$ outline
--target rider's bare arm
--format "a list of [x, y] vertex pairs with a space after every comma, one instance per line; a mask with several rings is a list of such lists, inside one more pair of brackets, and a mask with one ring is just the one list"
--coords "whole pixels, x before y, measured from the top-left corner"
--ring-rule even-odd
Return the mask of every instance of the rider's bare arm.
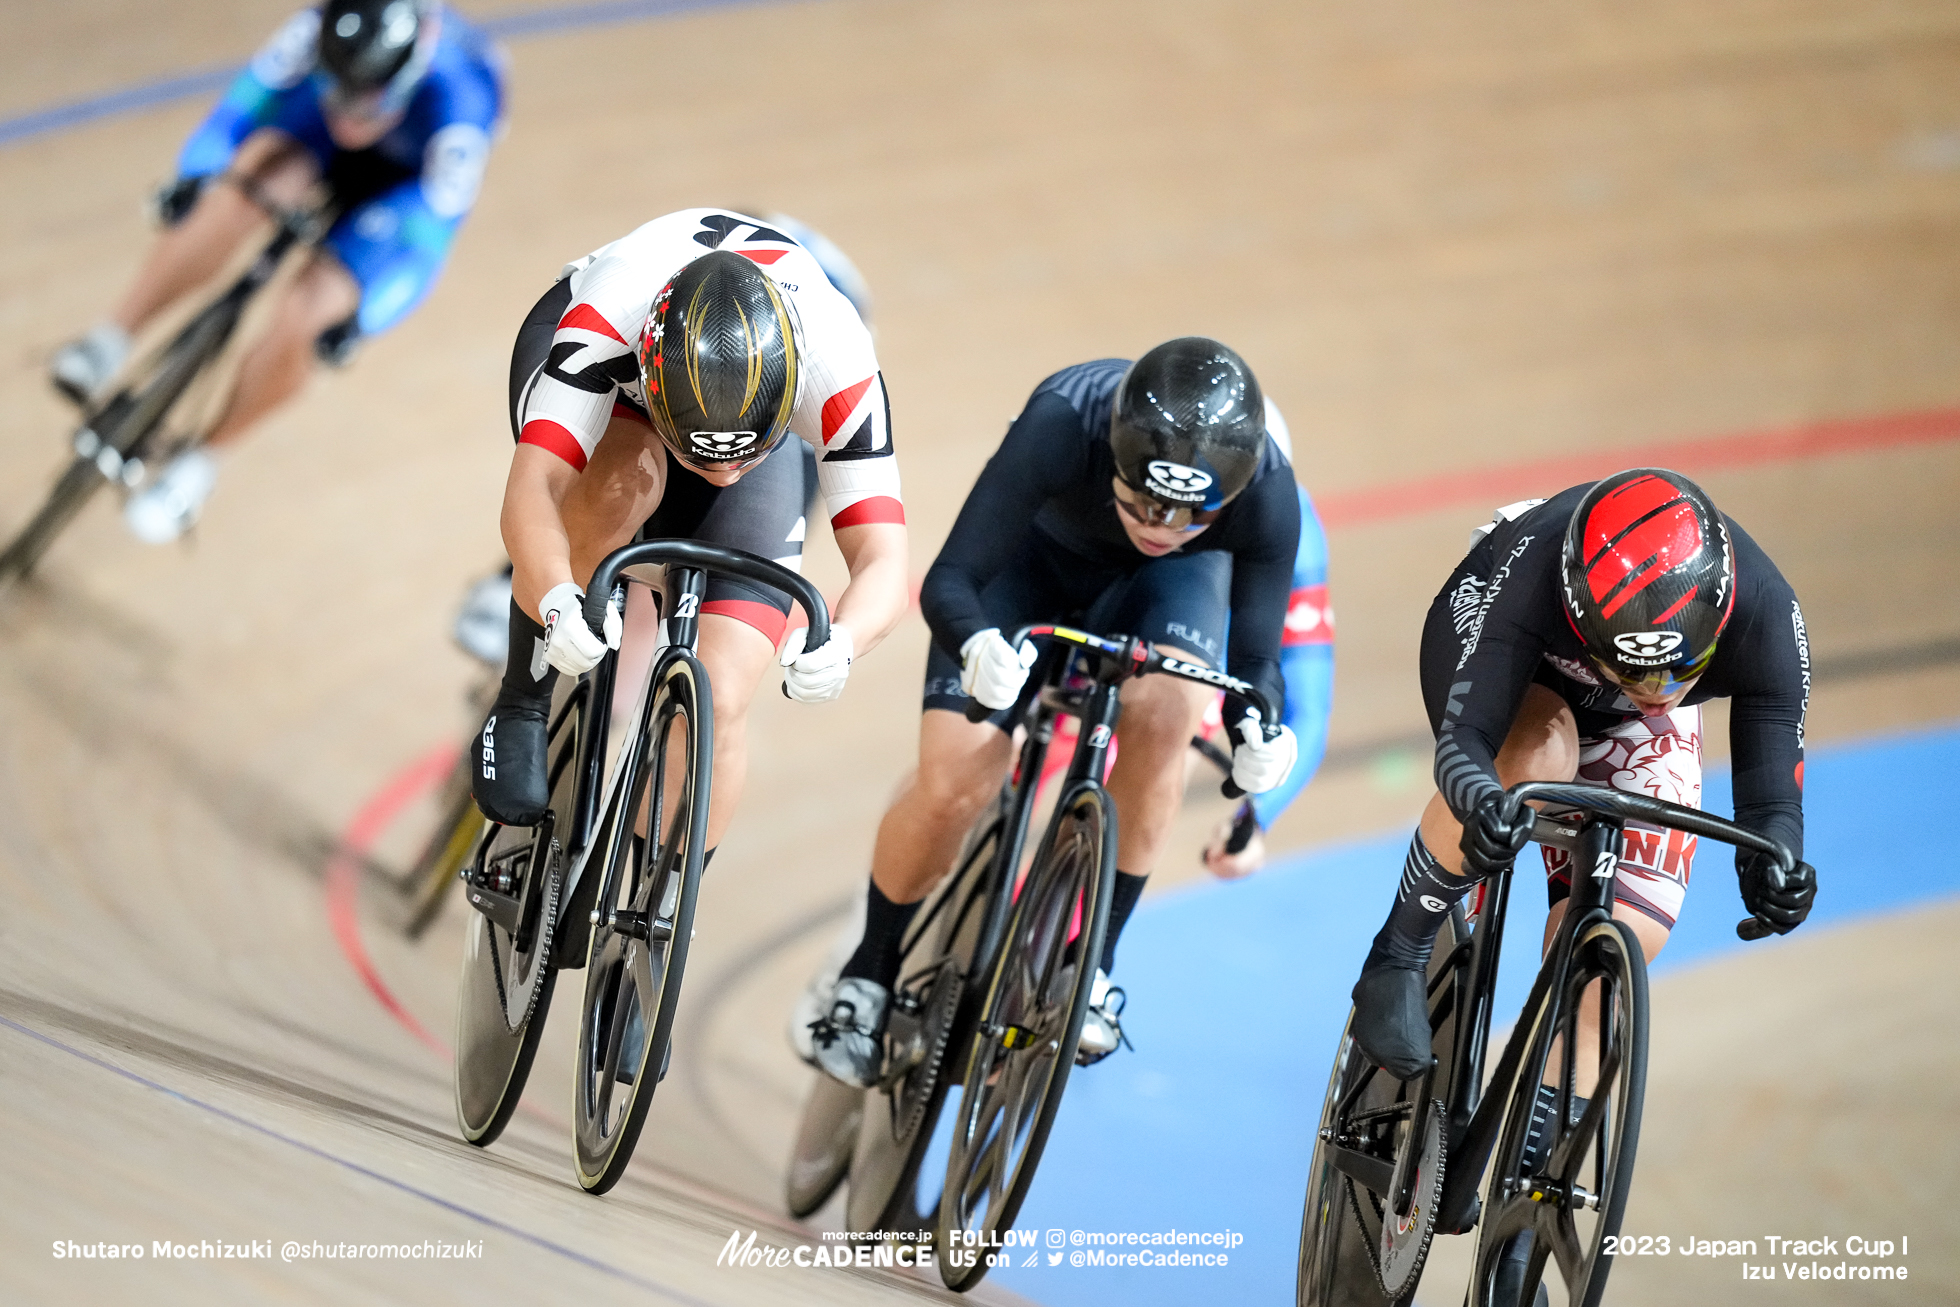
[[513, 595], [520, 609], [535, 616], [544, 595], [556, 585], [573, 580], [570, 539], [564, 521], [562, 505], [581, 474], [561, 458], [537, 446], [519, 444], [514, 451], [501, 514], [501, 529], [505, 546], [513, 563]]
[[907, 536], [904, 524], [877, 523], [843, 527], [834, 531], [837, 544], [852, 578], [836, 606], [832, 623], [850, 630], [856, 656], [861, 656], [877, 646], [897, 624], [909, 607], [909, 586]]

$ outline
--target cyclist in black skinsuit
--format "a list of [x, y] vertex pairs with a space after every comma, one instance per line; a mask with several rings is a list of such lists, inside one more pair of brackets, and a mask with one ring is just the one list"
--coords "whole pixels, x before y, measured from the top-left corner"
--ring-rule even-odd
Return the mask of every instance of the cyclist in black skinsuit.
[[[1530, 813], [1506, 823], [1498, 805], [1503, 787], [1521, 782], [1587, 780], [1699, 807], [1699, 703], [1730, 698], [1736, 821], [1802, 854], [1803, 733], [1810, 688], [1807, 636], [1795, 592], [1760, 547], [1686, 478], [1658, 469], [1638, 469], [1501, 510], [1435, 598], [1424, 625], [1420, 658], [1422, 691], [1436, 737], [1437, 788], [1411, 846], [1397, 898], [1355, 985], [1354, 1039], [1371, 1058], [1406, 1079], [1431, 1060], [1422, 978], [1442, 918], [1476, 882], [1507, 865], [1528, 840]], [[1616, 892], [1616, 915], [1632, 927], [1649, 959], [1664, 945], [1685, 888], [1695, 845], [1630, 824]], [[1783, 934], [1804, 921], [1815, 895], [1815, 872], [1805, 863], [1783, 889], [1774, 889], [1764, 855], [1737, 851], [1744, 905]], [[1569, 894], [1569, 867], [1548, 850], [1554, 926]]]
[[[863, 940], [842, 970], [824, 1017], [812, 1026], [817, 1064], [841, 1081], [874, 1084], [881, 1070], [879, 1040], [905, 925], [1012, 764], [1009, 717], [1034, 653], [1013, 648], [1001, 634], [1040, 621], [1068, 620], [1098, 632], [1120, 631], [1255, 684], [1278, 710], [1286, 698], [1279, 653], [1300, 529], [1300, 505], [1290, 466], [1267, 434], [1264, 398], [1244, 361], [1217, 341], [1192, 336], [1157, 346], [1136, 362], [1103, 360], [1064, 369], [1039, 385], [969, 495], [921, 590], [921, 607], [934, 636], [926, 673], [919, 767], [880, 823]], [[1159, 852], [1182, 794], [1186, 748], [1214, 691], [1172, 677], [1148, 677], [1124, 685], [1120, 752], [1108, 783], [1119, 812], [1118, 870], [1107, 938], [1080, 1047], [1080, 1060], [1092, 1061], [1116, 1048], [1120, 1034], [1107, 977], [1118, 935]], [[1298, 751], [1290, 729], [1267, 742], [1244, 703], [1225, 712], [1235, 736], [1234, 777], [1248, 793], [1264, 792], [1284, 779]], [[968, 695], [996, 712], [986, 723], [965, 720]]]

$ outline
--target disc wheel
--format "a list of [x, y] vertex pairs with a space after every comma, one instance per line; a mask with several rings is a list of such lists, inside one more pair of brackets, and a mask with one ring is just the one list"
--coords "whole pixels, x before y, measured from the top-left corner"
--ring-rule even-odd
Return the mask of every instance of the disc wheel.
[[[1450, 1097], [1439, 1076], [1421, 1139], [1411, 1139], [1414, 1098], [1422, 1082], [1400, 1082], [1368, 1060], [1351, 1039], [1351, 1017], [1339, 1041], [1313, 1151], [1299, 1249], [1296, 1300], [1299, 1307], [1395, 1307], [1411, 1302], [1434, 1230], [1435, 1209], [1444, 1174], [1444, 1124], [1441, 1103]], [[1433, 1051], [1442, 1074], [1451, 1067], [1462, 1018], [1468, 951], [1457, 947], [1468, 935], [1460, 910], [1444, 921], [1433, 951], [1428, 976]], [[1407, 1210], [1398, 1214], [1383, 1193], [1353, 1173], [1389, 1178], [1411, 1146], [1420, 1150], [1406, 1163], [1415, 1167]]]
[[580, 712], [567, 710], [571, 696], [584, 694], [584, 687], [567, 676], [559, 681], [547, 752], [552, 801], [543, 820], [535, 827], [492, 827], [470, 868], [473, 901], [486, 891], [517, 900], [515, 928], [476, 906], [469, 916], [458, 1007], [455, 1095], [459, 1127], [466, 1141], [485, 1147], [502, 1134], [520, 1098], [536, 1053], [556, 975], [551, 953], [564, 875], [564, 854], [558, 838], [561, 819], [570, 813], [574, 797]]
[[[943, 1282], [956, 1292], [970, 1290], [985, 1274], [1030, 1187], [1072, 1066], [1106, 929], [1115, 852], [1115, 817], [1108, 795], [1091, 782], [1078, 782], [1059, 802], [1018, 896], [987, 990], [965, 1064], [935, 1242]], [[1070, 948], [1078, 913], [1082, 930]]]
[[824, 1206], [850, 1171], [853, 1149], [860, 1134], [865, 1092], [822, 1073], [814, 1074], [800, 1119], [786, 1183], [786, 1206], [791, 1215], [800, 1219]]
[[974, 830], [952, 875], [943, 881], [921, 912], [929, 915], [902, 957], [898, 999], [890, 1025], [889, 1057], [903, 1072], [867, 1094], [849, 1168], [851, 1181], [846, 1220], [852, 1230], [926, 1231], [935, 1223], [945, 1173], [923, 1164], [936, 1136], [960, 1068], [946, 1065], [971, 1029], [976, 1004], [968, 981], [986, 924], [987, 892], [1002, 840], [1004, 820], [997, 804]]
[[624, 815], [596, 902], [575, 1066], [573, 1130], [578, 1181], [589, 1193], [604, 1194], [620, 1180], [633, 1152], [659, 1079], [664, 1076], [701, 873], [709, 794], [712, 710], [707, 682], [697, 662], [685, 655], [672, 658], [660, 672], [644, 735], [627, 746], [638, 751], [619, 799]]
[[[1647, 985], [1643, 953], [1631, 931], [1621, 922], [1599, 920], [1580, 931], [1563, 985], [1547, 993], [1531, 1020], [1531, 1042], [1506, 1108], [1484, 1198], [1471, 1295], [1474, 1307], [1518, 1307], [1540, 1301], [1555, 1307], [1597, 1307], [1603, 1297], [1612, 1258], [1603, 1251], [1605, 1239], [1619, 1233], [1632, 1177], [1642, 1108], [1648, 1032]], [[1555, 1085], [1558, 1095], [1536, 1166], [1526, 1165], [1523, 1156], [1540, 1082]], [[1582, 1005], [1599, 1017], [1597, 1041], [1579, 1038]]]

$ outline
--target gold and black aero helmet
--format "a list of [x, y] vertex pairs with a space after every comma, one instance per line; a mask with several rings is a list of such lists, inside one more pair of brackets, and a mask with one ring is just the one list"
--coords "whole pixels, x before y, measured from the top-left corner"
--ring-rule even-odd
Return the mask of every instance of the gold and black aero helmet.
[[737, 252], [710, 250], [682, 267], [654, 298], [640, 336], [638, 361], [652, 427], [680, 461], [698, 469], [746, 467], [766, 456], [786, 434], [797, 402], [801, 374], [799, 325], [786, 295], [759, 266]]
[[1190, 516], [1214, 514], [1248, 485], [1258, 469], [1266, 442], [1264, 401], [1258, 382], [1245, 362], [1229, 347], [1206, 337], [1183, 337], [1155, 346], [1132, 364], [1118, 386], [1111, 413], [1110, 442], [1118, 477], [1127, 488], [1173, 512]]
[[1598, 481], [1575, 509], [1564, 538], [1561, 565], [1562, 599], [1568, 619], [1596, 666], [1618, 685], [1659, 698], [1706, 670], [1734, 606], [1735, 553], [1721, 515], [1696, 483], [1666, 469], [1638, 468]]

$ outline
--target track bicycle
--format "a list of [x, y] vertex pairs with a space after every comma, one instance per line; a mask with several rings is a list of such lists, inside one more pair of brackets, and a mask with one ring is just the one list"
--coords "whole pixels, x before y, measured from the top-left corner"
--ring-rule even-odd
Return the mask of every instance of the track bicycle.
[[[1532, 782], [1510, 787], [1505, 800], [1511, 820], [1526, 801], [1545, 805], [1534, 820], [1533, 841], [1568, 850], [1573, 870], [1571, 898], [1512, 1033], [1488, 1079], [1485, 1062], [1512, 869], [1484, 882], [1474, 919], [1458, 905], [1439, 934], [1426, 981], [1435, 1059], [1422, 1077], [1405, 1083], [1370, 1062], [1345, 1027], [1337, 1049], [1309, 1171], [1295, 1294], [1300, 1307], [1403, 1307], [1412, 1302], [1433, 1234], [1478, 1231], [1468, 1307], [1598, 1307], [1612, 1263], [1606, 1240], [1618, 1234], [1631, 1184], [1642, 1110], [1649, 1021], [1644, 953], [1631, 930], [1611, 916], [1625, 821], [1634, 820], [1769, 854], [1786, 877], [1796, 864], [1788, 848], [1719, 817], [1653, 798], [1583, 784]], [[1766, 921], [1750, 916], [1736, 927], [1745, 941], [1772, 933]], [[1596, 1039], [1580, 1038], [1580, 1016], [1588, 1007], [1599, 1016]], [[1534, 1147], [1534, 1110], [1543, 1118]]]
[[[880, 1086], [862, 1092], [818, 1074], [806, 1106], [790, 1168], [787, 1202], [795, 1215], [816, 1210], [849, 1175], [848, 1228], [933, 1233], [942, 1279], [957, 1292], [973, 1288], [989, 1269], [987, 1251], [1012, 1224], [1033, 1179], [1073, 1062], [1107, 925], [1116, 843], [1115, 813], [1102, 782], [1125, 680], [1147, 673], [1171, 674], [1238, 693], [1273, 723], [1270, 703], [1249, 683], [1154, 650], [1134, 637], [1100, 637], [1060, 626], [1032, 626], [1014, 636], [1051, 645], [1013, 711], [1021, 736], [1015, 767], [969, 833], [951, 871], [935, 887], [906, 933], [886, 1031], [886, 1074]], [[1079, 719], [1074, 752], [1049, 822], [1030, 856], [1025, 848], [1046, 754], [1062, 717]], [[952, 1143], [943, 1181], [923, 1165], [949, 1107]], [[973, 703], [968, 718], [984, 721], [989, 710]], [[1242, 793], [1227, 780], [1228, 798]]]
[[465, 872], [466, 897], [472, 907], [459, 1002], [455, 1090], [459, 1126], [466, 1141], [485, 1147], [507, 1126], [531, 1069], [558, 970], [584, 968], [586, 976], [574, 1073], [574, 1167], [582, 1188], [600, 1195], [618, 1183], [631, 1157], [659, 1079], [664, 1076], [703, 865], [713, 749], [712, 687], [695, 651], [701, 606], [710, 574], [733, 576], [789, 594], [808, 616], [805, 650], [819, 647], [829, 639], [829, 613], [817, 588], [782, 565], [738, 550], [687, 540], [653, 540], [627, 545], [602, 561], [589, 583], [583, 617], [599, 633], [609, 596], [622, 604], [626, 568], [665, 564], [659, 591], [665, 641], [649, 664], [628, 735], [612, 750], [608, 739], [618, 660], [614, 651], [581, 677], [559, 676], [548, 724], [549, 808], [535, 827], [488, 826]]
[[39, 509], [0, 552], [0, 586], [29, 575], [58, 536], [103, 486], [115, 486], [126, 496], [141, 484], [146, 472], [199, 441], [200, 436], [167, 438], [166, 420], [189, 389], [223, 355], [252, 299], [272, 280], [290, 254], [317, 241], [334, 221], [332, 206], [288, 211], [265, 196], [251, 178], [229, 173], [225, 179], [236, 185], [276, 223], [273, 236], [231, 286], [200, 310], [160, 348], [142, 360], [109, 398], [91, 406], [71, 439], [72, 457]]

